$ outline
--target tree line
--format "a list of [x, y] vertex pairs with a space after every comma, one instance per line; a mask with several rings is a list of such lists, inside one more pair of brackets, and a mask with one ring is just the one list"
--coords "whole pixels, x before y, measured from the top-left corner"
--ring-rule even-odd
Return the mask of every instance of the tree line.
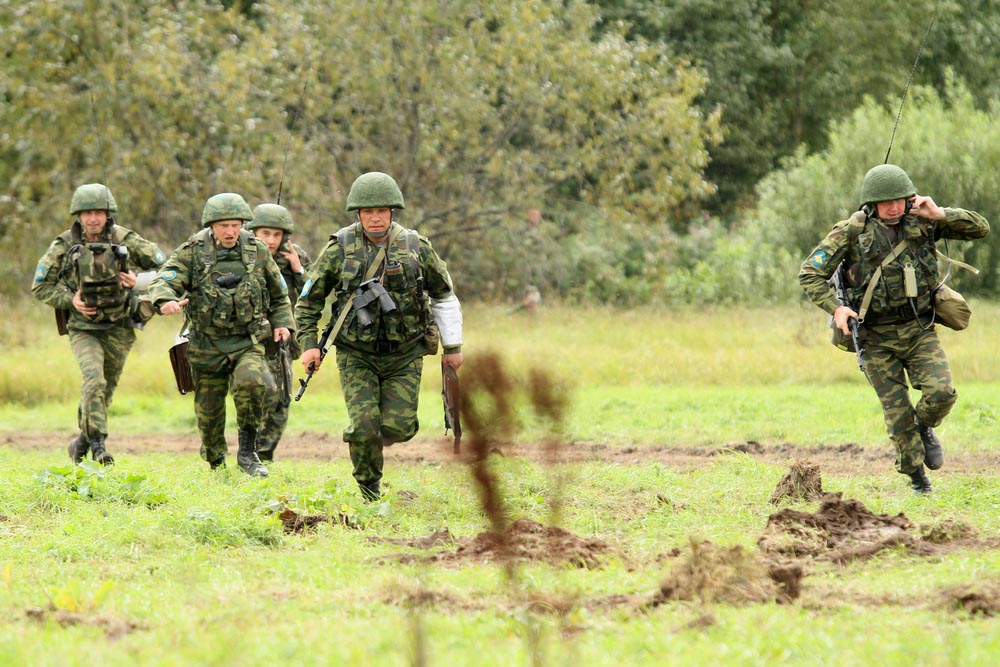
[[[548, 295], [576, 301], [717, 303], [791, 297], [788, 289], [763, 288], [759, 281], [786, 279], [798, 260], [852, 202], [864, 171], [882, 161], [894, 110], [925, 30], [935, 18], [901, 123], [897, 156], [921, 187], [941, 183], [943, 204], [958, 180], [986, 216], [992, 202], [978, 173], [991, 162], [968, 164], [970, 146], [953, 146], [955, 107], [967, 118], [993, 119], [1000, 90], [995, 80], [1000, 0], [853, 0], [835, 5], [764, 0], [695, 0], [678, 4], [638, 0], [512, 0], [471, 3], [461, 0], [248, 2], [117, 0], [26, 0], [0, 4], [4, 67], [0, 73], [0, 230], [3, 294], [24, 294], [35, 262], [51, 238], [69, 225], [68, 198], [81, 182], [108, 182], [120, 205], [119, 221], [170, 250], [197, 229], [204, 199], [222, 190], [240, 192], [252, 204], [276, 200], [278, 188], [298, 227], [295, 239], [315, 254], [330, 233], [350, 221], [343, 209], [351, 181], [364, 170], [388, 171], [400, 182], [407, 204], [404, 222], [429, 236], [448, 261], [463, 296], [474, 299], [516, 299], [530, 283]], [[818, 182], [801, 171], [855, 142], [854, 163]], [[966, 155], [921, 167], [916, 160], [937, 157], [915, 145], [922, 139]], [[945, 109], [931, 128], [918, 116]], [[992, 293], [997, 285], [988, 278], [971, 287]]]

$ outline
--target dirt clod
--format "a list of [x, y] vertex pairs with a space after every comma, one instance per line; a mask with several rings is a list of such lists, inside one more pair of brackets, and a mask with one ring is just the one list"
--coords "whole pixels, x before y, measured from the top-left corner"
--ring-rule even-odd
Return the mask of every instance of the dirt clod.
[[788, 473], [783, 476], [771, 496], [770, 503], [777, 505], [784, 499], [812, 501], [821, 499], [823, 495], [821, 474], [819, 466], [808, 462], [797, 461], [793, 463]]

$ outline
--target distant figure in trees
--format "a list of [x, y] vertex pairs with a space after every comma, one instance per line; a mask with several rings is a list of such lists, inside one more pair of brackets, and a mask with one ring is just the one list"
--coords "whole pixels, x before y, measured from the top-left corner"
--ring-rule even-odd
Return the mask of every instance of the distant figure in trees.
[[163, 265], [150, 287], [150, 300], [162, 315], [175, 315], [185, 310], [190, 326], [188, 355], [195, 396], [195, 413], [201, 437], [201, 456], [214, 469], [224, 467], [228, 447], [225, 437], [226, 397], [231, 387], [237, 414], [238, 436], [237, 464], [248, 476], [267, 477], [269, 473], [257, 455], [258, 432], [262, 422], [268, 373], [264, 356], [265, 343], [289, 341], [294, 327], [286, 284], [267, 246], [242, 226], [254, 217], [243, 197], [234, 193], [221, 193], [207, 199], [202, 213], [202, 229], [182, 244]]
[[347, 210], [355, 212], [357, 221], [335, 233], [314, 264], [295, 310], [303, 350], [302, 363], [307, 372], [320, 369], [322, 354], [318, 324], [328, 298], [333, 297], [332, 317], [338, 318], [324, 334], [337, 348], [336, 359], [350, 424], [343, 434], [350, 451], [354, 477], [366, 501], [380, 498], [384, 446], [410, 440], [418, 431], [417, 410], [424, 354], [437, 354], [439, 336], [443, 347], [442, 363], [457, 369], [462, 363], [462, 313], [447, 268], [426, 238], [396, 223], [397, 212], [404, 208], [403, 195], [395, 180], [383, 172], [368, 172], [355, 179], [347, 198]]
[[[941, 287], [935, 242], [940, 239], [980, 239], [989, 233], [989, 222], [977, 213], [958, 208], [942, 208], [929, 196], [919, 194], [904, 169], [887, 163], [868, 170], [860, 188], [860, 211], [838, 223], [802, 264], [798, 279], [811, 301], [832, 315], [835, 327], [848, 338], [856, 320], [864, 371], [881, 401], [887, 431], [896, 449], [896, 471], [908, 475], [915, 493], [928, 494], [932, 486], [924, 467], [935, 471], [943, 465], [942, 445], [934, 430], [950, 412], [956, 400], [950, 368], [935, 329], [935, 294]], [[847, 303], [840, 301], [828, 281], [838, 272], [843, 261]], [[910, 401], [908, 383], [922, 393], [916, 407]]]
[[[311, 260], [304, 249], [290, 240], [295, 228], [290, 211], [278, 204], [264, 203], [255, 207], [252, 213], [253, 219], [244, 226], [252, 231], [269, 249], [287, 285], [291, 308], [295, 306], [298, 296], [306, 282], [306, 273], [311, 265]], [[288, 393], [291, 387], [282, 387], [280, 382], [276, 381], [283, 372], [281, 355], [287, 355], [284, 364], [301, 357], [301, 348], [298, 343], [297, 336], [293, 335], [284, 349], [275, 344], [265, 346], [265, 358], [272, 381], [268, 383], [264, 399], [264, 409], [263, 424], [258, 434], [257, 454], [261, 461], [268, 462], [273, 460], [276, 447], [284, 432], [288, 419]]]
[[57, 236], [38, 263], [31, 291], [36, 298], [56, 309], [60, 334], [67, 334], [82, 376], [81, 397], [78, 410], [79, 435], [68, 446], [69, 457], [79, 464], [89, 451], [95, 461], [105, 465], [114, 464], [113, 457], [106, 447], [108, 410], [129, 353], [136, 340], [134, 329], [139, 328], [152, 316], [152, 311], [140, 308], [136, 293], [137, 269], [149, 271], [158, 268], [166, 259], [165, 254], [153, 243], [116, 223], [117, 203], [108, 187], [94, 183], [79, 186], [72, 196], [69, 214], [75, 218], [70, 229]]

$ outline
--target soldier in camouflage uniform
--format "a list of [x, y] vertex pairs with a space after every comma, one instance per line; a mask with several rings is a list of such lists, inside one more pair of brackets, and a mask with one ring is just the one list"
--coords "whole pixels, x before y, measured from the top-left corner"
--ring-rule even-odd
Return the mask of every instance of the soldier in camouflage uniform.
[[[282, 275], [289, 287], [290, 306], [295, 306], [299, 293], [304, 286], [306, 271], [311, 267], [311, 261], [304, 249], [292, 242], [290, 237], [294, 232], [294, 223], [288, 209], [277, 204], [266, 203], [256, 206], [252, 212], [253, 220], [246, 224], [245, 228], [252, 231], [269, 249]], [[281, 390], [279, 379], [283, 372], [281, 355], [286, 355], [285, 362], [300, 358], [301, 350], [294, 335], [283, 352], [277, 345], [266, 346], [265, 357], [272, 381], [268, 383], [264, 401], [264, 421], [258, 436], [258, 457], [265, 462], [272, 461], [276, 447], [285, 429], [288, 418], [288, 386]]]
[[393, 178], [381, 172], [370, 172], [357, 177], [347, 197], [347, 211], [356, 211], [357, 221], [334, 234], [312, 268], [295, 310], [303, 352], [302, 363], [306, 371], [319, 369], [322, 360], [317, 326], [328, 298], [332, 298], [332, 317], [344, 316], [343, 324], [335, 338], [337, 364], [350, 423], [344, 433], [353, 466], [353, 475], [366, 501], [380, 498], [384, 446], [412, 439], [418, 429], [417, 410], [424, 354], [437, 354], [438, 334], [444, 349], [442, 362], [457, 369], [462, 363], [462, 314], [447, 268], [426, 238], [395, 223], [397, 211], [405, 208], [402, 193]]
[[[839, 222], [803, 263], [798, 277], [807, 296], [819, 307], [832, 314], [835, 327], [849, 336], [849, 320], [860, 316], [851, 305], [839, 302], [828, 281], [844, 260], [849, 301], [861, 310], [870, 281], [875, 280], [864, 319], [859, 321], [866, 373], [882, 404], [886, 428], [896, 450], [896, 470], [910, 477], [912, 489], [919, 494], [929, 493], [932, 487], [924, 467], [935, 471], [943, 465], [942, 445], [934, 431], [957, 401], [950, 368], [934, 327], [935, 315], [933, 293], [940, 286], [935, 244], [938, 239], [978, 239], [990, 232], [987, 220], [977, 213], [958, 208], [941, 208], [928, 196], [918, 195], [908, 175], [898, 166], [886, 164], [871, 168], [862, 182], [860, 201], [862, 208], [849, 219]], [[908, 382], [922, 394], [916, 406], [910, 402]]]
[[239, 194], [223, 193], [209, 197], [203, 209], [202, 230], [192, 236], [174, 252], [160, 270], [150, 287], [150, 300], [162, 315], [176, 315], [187, 306], [186, 316], [190, 326], [188, 355], [195, 395], [195, 413], [201, 437], [201, 456], [214, 469], [224, 466], [228, 447], [225, 439], [226, 399], [230, 386], [237, 413], [238, 443], [237, 464], [249, 476], [268, 477], [268, 470], [261, 464], [256, 451], [259, 426], [262, 420], [267, 374], [264, 358], [264, 344], [268, 341], [289, 341], [293, 324], [286, 284], [267, 247], [242, 225], [252, 219], [251, 209]]
[[68, 452], [73, 461], [79, 464], [90, 450], [94, 460], [106, 465], [113, 464], [113, 457], [106, 449], [107, 413], [128, 355], [136, 339], [134, 328], [140, 327], [149, 316], [139, 317], [133, 292], [137, 279], [136, 270], [154, 270], [166, 260], [165, 254], [154, 244], [115, 222], [117, 205], [111, 191], [103, 184], [87, 184], [78, 187], [71, 198], [70, 215], [76, 218], [70, 229], [57, 236], [39, 262], [31, 290], [36, 299], [68, 314], [66, 329], [82, 378], [81, 399], [78, 410], [79, 435], [69, 444]]

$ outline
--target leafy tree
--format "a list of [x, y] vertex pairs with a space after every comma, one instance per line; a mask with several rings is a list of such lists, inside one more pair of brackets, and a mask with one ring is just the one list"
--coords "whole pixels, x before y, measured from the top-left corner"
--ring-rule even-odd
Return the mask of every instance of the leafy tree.
[[[850, 0], [834, 3], [781, 0], [691, 0], [669, 3], [652, 0], [593, 0], [601, 8], [605, 26], [617, 29], [617, 22], [626, 22], [629, 38], [663, 42], [674, 57], [685, 57], [706, 72], [709, 83], [698, 103], [706, 109], [721, 109], [726, 139], [712, 150], [706, 177], [718, 185], [718, 195], [710, 210], [729, 217], [750, 200], [757, 181], [800, 148], [814, 152], [826, 148], [829, 125], [850, 115], [866, 96], [892, 110], [897, 107], [931, 18], [938, 12], [914, 75], [914, 83], [933, 86], [944, 94], [949, 68], [970, 85], [982, 109], [1000, 94], [995, 76], [1000, 50], [1000, 0]], [[887, 146], [888, 132], [880, 143]]]
[[[596, 11], [583, 2], [419, 0], [336, 5], [322, 0], [210, 3], [179, 0], [170, 3], [28, 0], [0, 16], [8, 45], [0, 87], [0, 119], [9, 132], [0, 149], [11, 160], [3, 175], [0, 216], [35, 223], [17, 233], [29, 262], [40, 254], [48, 238], [66, 226], [66, 201], [78, 183], [107, 179], [122, 207], [121, 220], [170, 249], [198, 227], [200, 209], [207, 196], [226, 189], [243, 193], [251, 203], [275, 200], [279, 185], [305, 240], [315, 247], [330, 232], [349, 221], [343, 210], [349, 184], [364, 170], [384, 170], [398, 178], [407, 200], [407, 220], [432, 237], [451, 263], [467, 293], [503, 295], [511, 288], [496, 285], [497, 269], [510, 273], [522, 261], [527, 209], [543, 209], [546, 225], [563, 224], [584, 208], [616, 226], [603, 252], [610, 257], [642, 244], [649, 234], [669, 234], [713, 188], [702, 176], [710, 147], [720, 139], [716, 114], [701, 114], [692, 106], [704, 81], [695, 71], [666, 57], [663, 47], [631, 43], [613, 31], [593, 41]], [[554, 256], [573, 227], [561, 234], [543, 234], [544, 252]], [[659, 270], [657, 258], [645, 257], [634, 275]], [[492, 248], [489, 255], [465, 251], [469, 246]], [[25, 273], [23, 257], [14, 270]]]

